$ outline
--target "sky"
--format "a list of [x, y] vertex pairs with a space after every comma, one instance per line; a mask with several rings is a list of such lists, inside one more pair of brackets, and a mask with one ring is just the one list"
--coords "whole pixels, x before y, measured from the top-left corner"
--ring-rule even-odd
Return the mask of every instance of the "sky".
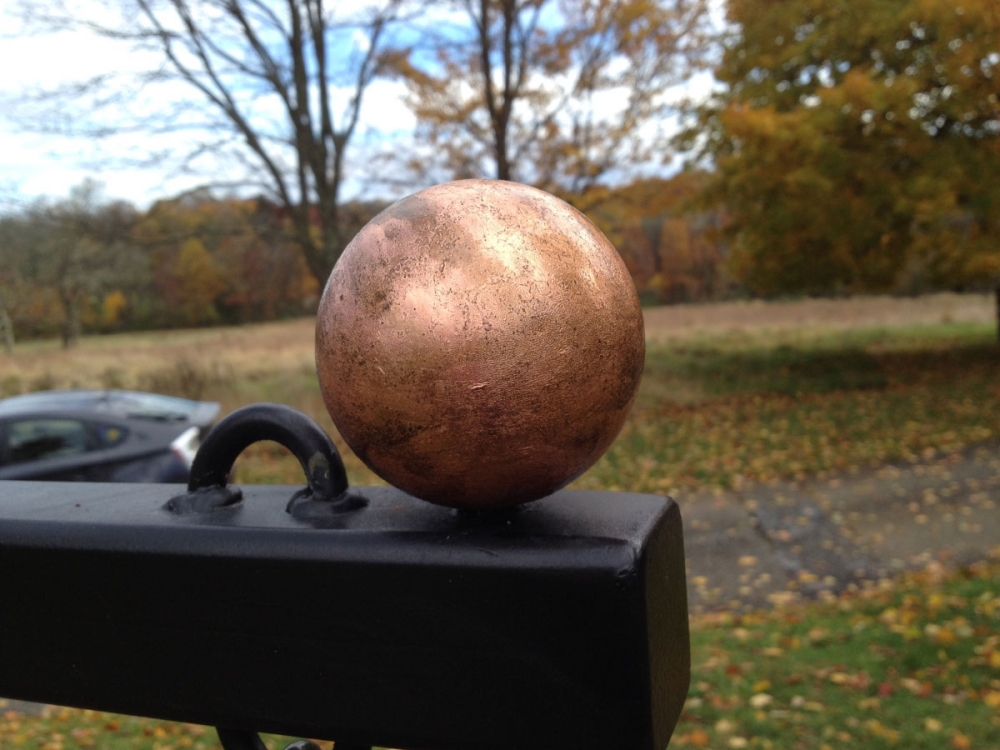
[[48, 87], [105, 70], [117, 69], [130, 64], [127, 55], [113, 45], [97, 45], [86, 35], [66, 33], [42, 38], [20, 35], [20, 25], [13, 16], [14, 4], [11, 0], [0, 0], [0, 109], [0, 200], [14, 197], [27, 198], [41, 195], [62, 196], [89, 176], [104, 181], [110, 194], [137, 199], [153, 193], [161, 179], [159, 175], [141, 170], [99, 173], [94, 167], [114, 151], [114, 144], [100, 144], [81, 139], [60, 137], [35, 132], [13, 120], [21, 114], [23, 97]]
[[[25, 35], [13, 12], [18, 0], [0, 0], [0, 195], [0, 206], [18, 206], [40, 196], [60, 198], [88, 178], [100, 181], [108, 198], [126, 199], [143, 208], [153, 201], [204, 185], [210, 174], [221, 183], [241, 180], [242, 172], [229, 164], [213, 164], [198, 175], [184, 174], [169, 162], [152, 166], [144, 163], [151, 149], [162, 150], [183, 146], [188, 133], [155, 136], [139, 133], [102, 138], [84, 138], [37, 131], [35, 122], [44, 130], [60, 129], [60, 117], [72, 119], [74, 110], [67, 108], [35, 118], [30, 100], [35, 93], [112, 71], [136, 70], [152, 62], [127, 46], [93, 38], [89, 34], [65, 32], [41, 37]], [[403, 83], [378, 80], [367, 89], [361, 122], [351, 148], [357, 160], [389, 139], [406, 139], [415, 126], [415, 120], [403, 103]], [[371, 189], [357, 179], [345, 187], [345, 197], [370, 197]], [[172, 92], [162, 86], [155, 89], [157, 99], [165, 101], [171, 96], [192, 96], [186, 86]], [[93, 0], [80, 0], [82, 5], [101, 6]], [[391, 131], [386, 131], [384, 124], [391, 123]], [[161, 101], [149, 101], [152, 108]]]
[[[221, 183], [240, 181], [244, 172], [234, 165], [203, 156], [200, 175], [185, 174], [167, 159], [153, 166], [143, 163], [151, 151], [183, 146], [190, 133], [173, 133], [154, 137], [142, 132], [98, 139], [37, 132], [39, 128], [50, 131], [78, 123], [70, 107], [45, 108], [42, 115], [25, 103], [34, 93], [111, 71], [129, 71], [149, 66], [153, 61], [127, 46], [69, 31], [42, 37], [26, 35], [13, 13], [20, 0], [0, 0], [0, 206], [16, 207], [41, 196], [60, 198], [88, 178], [102, 182], [106, 198], [128, 200], [143, 209], [154, 201], [203, 185], [209, 173]], [[349, 180], [343, 192], [343, 198], [398, 197], [409, 190], [365, 183], [360, 176], [369, 173], [373, 155], [386, 149], [411, 147], [415, 119], [403, 103], [404, 87], [401, 82], [377, 80], [366, 93], [359, 127], [350, 147]], [[156, 94], [134, 95], [153, 110], [171, 97], [191, 96], [186, 88], [171, 89], [155, 87]], [[72, 0], [94, 13], [107, 6], [98, 0]]]

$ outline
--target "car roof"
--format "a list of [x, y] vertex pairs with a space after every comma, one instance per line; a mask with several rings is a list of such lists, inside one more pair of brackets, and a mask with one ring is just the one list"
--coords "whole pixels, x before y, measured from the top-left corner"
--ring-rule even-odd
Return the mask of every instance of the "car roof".
[[186, 422], [206, 427], [213, 422], [220, 409], [219, 403], [198, 401], [144, 392], [120, 390], [66, 390], [62, 391], [42, 391], [0, 400], [0, 418], [30, 412], [34, 414], [43, 413], [64, 414], [68, 412], [85, 413], [132, 419], [146, 419], [158, 422]]

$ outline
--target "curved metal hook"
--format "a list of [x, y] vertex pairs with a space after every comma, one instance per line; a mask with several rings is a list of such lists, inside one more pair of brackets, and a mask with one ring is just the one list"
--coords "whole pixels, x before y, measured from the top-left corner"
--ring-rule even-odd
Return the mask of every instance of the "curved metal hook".
[[261, 403], [241, 408], [221, 420], [210, 432], [196, 454], [191, 470], [187, 494], [173, 498], [167, 504], [167, 509], [180, 514], [205, 512], [239, 503], [242, 495], [239, 489], [227, 486], [230, 471], [241, 452], [254, 443], [265, 440], [277, 442], [290, 450], [302, 466], [309, 487], [295, 496], [289, 506], [290, 513], [301, 507], [307, 516], [310, 504], [321, 503], [325, 506], [337, 506], [337, 510], [349, 510], [360, 506], [357, 499], [348, 500], [348, 481], [343, 462], [333, 442], [317, 423], [301, 412], [281, 404]]
[[288, 448], [299, 461], [305, 473], [310, 489], [316, 499], [332, 499], [344, 492], [349, 485], [343, 463], [333, 442], [317, 423], [301, 412], [281, 404], [262, 403], [244, 407], [227, 416], [214, 427], [201, 446], [193, 462], [188, 489], [192, 491], [211, 486], [225, 486], [234, 463], [240, 453], [253, 443], [265, 440], [272, 440]]

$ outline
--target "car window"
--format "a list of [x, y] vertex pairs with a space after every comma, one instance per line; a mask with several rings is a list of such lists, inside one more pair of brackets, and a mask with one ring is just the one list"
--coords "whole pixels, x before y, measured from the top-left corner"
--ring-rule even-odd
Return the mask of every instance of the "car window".
[[8, 465], [83, 453], [91, 448], [85, 425], [81, 421], [65, 419], [27, 419], [8, 423], [6, 461]]
[[203, 404], [196, 401], [157, 394], [134, 392], [118, 392], [115, 397], [114, 411], [133, 417], [153, 419], [165, 421], [181, 421], [191, 418]]

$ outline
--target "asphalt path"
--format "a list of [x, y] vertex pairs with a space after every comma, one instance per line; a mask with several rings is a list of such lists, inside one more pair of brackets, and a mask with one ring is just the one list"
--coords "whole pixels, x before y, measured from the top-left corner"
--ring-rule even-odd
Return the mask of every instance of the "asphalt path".
[[724, 609], [746, 611], [789, 601], [828, 597], [851, 587], [874, 585], [903, 571], [938, 566], [959, 566], [1000, 555], [1000, 444], [987, 444], [913, 463], [889, 465], [827, 479], [754, 485], [736, 492], [693, 494], [676, 498], [683, 517], [690, 611], [695, 614]]

